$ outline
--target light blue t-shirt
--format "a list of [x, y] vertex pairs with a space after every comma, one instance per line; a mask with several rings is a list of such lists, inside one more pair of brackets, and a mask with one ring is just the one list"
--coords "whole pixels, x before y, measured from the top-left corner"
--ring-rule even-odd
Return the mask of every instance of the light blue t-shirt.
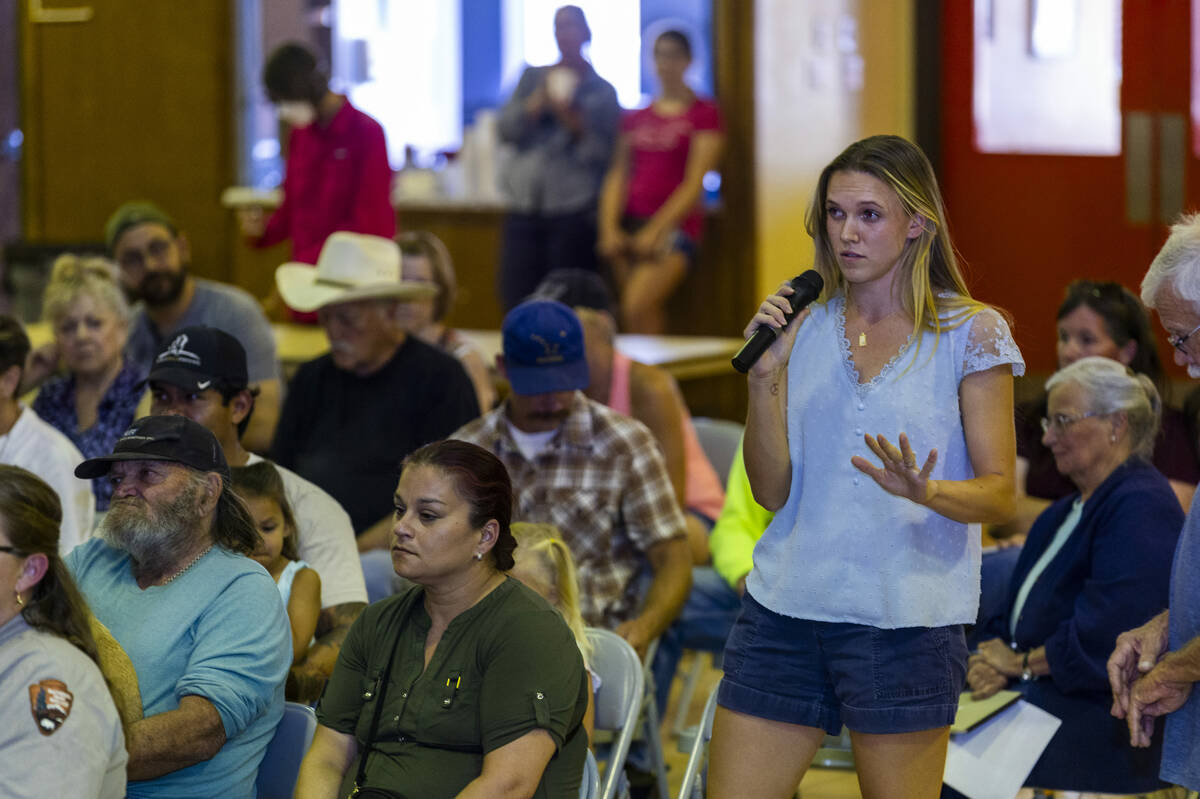
[[[1181, 648], [1200, 634], [1200, 512], [1194, 502], [1185, 521], [1183, 530], [1178, 541], [1172, 568], [1169, 622], [1169, 648], [1173, 651]], [[1200, 790], [1200, 686], [1194, 686], [1186, 703], [1175, 712], [1167, 716], [1160, 775], [1163, 780], [1195, 790]]]
[[251, 799], [259, 763], [283, 713], [284, 683], [292, 658], [290, 626], [276, 585], [261, 564], [216, 546], [170, 584], [140, 589], [132, 574], [129, 555], [94, 537], [71, 552], [65, 561], [93, 611], [127, 653], [137, 673], [145, 717], [177, 709], [182, 695], [199, 695], [211, 701], [223, 720], [227, 741], [213, 758], [148, 781], [130, 781], [128, 797]]
[[965, 375], [1010, 363], [1015, 374], [1023, 373], [1024, 363], [1002, 316], [987, 308], [958, 327], [939, 334], [922, 332], [919, 349], [915, 338], [869, 384], [859, 385], [845, 333], [844, 298], [839, 295], [814, 309], [796, 336], [788, 372], [787, 428], [792, 467], [790, 495], [757, 544], [747, 588], [758, 603], [779, 614], [818, 621], [848, 622], [884, 628], [929, 627], [971, 622], [977, 614], [981, 541], [978, 526], [953, 521], [909, 500], [890, 495], [850, 463], [855, 454], [879, 464], [863, 441], [864, 434], [883, 434], [895, 445], [901, 432], [907, 433], [921, 465], [931, 448], [939, 452], [933, 480], [966, 480], [974, 476], [968, 455], [959, 403], [959, 384]]

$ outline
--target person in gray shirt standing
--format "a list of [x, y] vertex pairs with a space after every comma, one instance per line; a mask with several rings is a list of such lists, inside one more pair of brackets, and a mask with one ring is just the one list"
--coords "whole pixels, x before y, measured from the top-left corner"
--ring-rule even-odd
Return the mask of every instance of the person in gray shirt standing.
[[613, 152], [621, 111], [614, 88], [598, 75], [582, 53], [583, 45], [592, 39], [583, 11], [575, 5], [559, 7], [554, 17], [555, 35], [562, 58], [557, 64], [527, 68], [499, 117], [500, 138], [517, 149], [501, 175], [501, 186], [511, 210], [504, 223], [500, 274], [500, 293], [506, 312], [521, 302], [549, 271], [558, 268], [599, 269], [595, 251], [597, 198]]

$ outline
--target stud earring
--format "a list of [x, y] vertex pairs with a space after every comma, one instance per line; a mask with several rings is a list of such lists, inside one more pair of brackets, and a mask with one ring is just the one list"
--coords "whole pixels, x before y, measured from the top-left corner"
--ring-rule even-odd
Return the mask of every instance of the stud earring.
[[16, 600], [18, 607], [24, 607], [25, 601], [22, 595], [19, 591], [14, 590]]
[[481, 552], [477, 552], [475, 553], [474, 554], [474, 560], [479, 561], [481, 561], [483, 556]]

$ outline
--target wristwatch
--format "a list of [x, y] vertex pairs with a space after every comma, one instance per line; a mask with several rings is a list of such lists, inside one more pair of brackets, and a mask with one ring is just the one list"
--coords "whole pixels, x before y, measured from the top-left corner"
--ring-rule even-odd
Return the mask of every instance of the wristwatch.
[[1020, 678], [1022, 682], [1028, 682], [1032, 681], [1036, 678], [1029, 665], [1030, 651], [1026, 651], [1023, 655], [1022, 659], [1021, 674]]

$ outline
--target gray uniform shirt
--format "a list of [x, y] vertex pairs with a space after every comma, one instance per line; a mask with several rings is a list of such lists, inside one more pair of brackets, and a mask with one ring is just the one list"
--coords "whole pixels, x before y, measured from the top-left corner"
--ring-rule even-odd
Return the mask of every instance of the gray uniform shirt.
[[241, 343], [246, 351], [249, 382], [254, 383], [281, 377], [272, 329], [259, 304], [249, 293], [235, 286], [196, 278], [193, 300], [176, 327], [168, 331], [160, 331], [149, 318], [144, 307], [139, 306], [134, 314], [126, 350], [127, 359], [148, 373], [158, 352], [167, 344], [175, 330], [194, 325], [205, 325], [219, 329], [231, 335]]
[[562, 125], [551, 110], [534, 117], [525, 112], [525, 100], [543, 83], [553, 66], [527, 67], [512, 95], [500, 112], [499, 131], [502, 140], [516, 147], [516, 152], [503, 169], [500, 183], [512, 210], [520, 213], [553, 215], [577, 212], [594, 206], [615, 145], [621, 111], [614, 88], [591, 69], [582, 77], [574, 95], [571, 107], [581, 115], [583, 132], [577, 136]]
[[87, 655], [59, 636], [31, 628], [20, 614], [0, 628], [0, 715], [5, 721], [0, 730], [0, 794], [11, 799], [33, 799], [43, 797], [78, 797], [82, 799], [118, 799], [125, 796], [127, 757], [121, 723], [100, 669]]

